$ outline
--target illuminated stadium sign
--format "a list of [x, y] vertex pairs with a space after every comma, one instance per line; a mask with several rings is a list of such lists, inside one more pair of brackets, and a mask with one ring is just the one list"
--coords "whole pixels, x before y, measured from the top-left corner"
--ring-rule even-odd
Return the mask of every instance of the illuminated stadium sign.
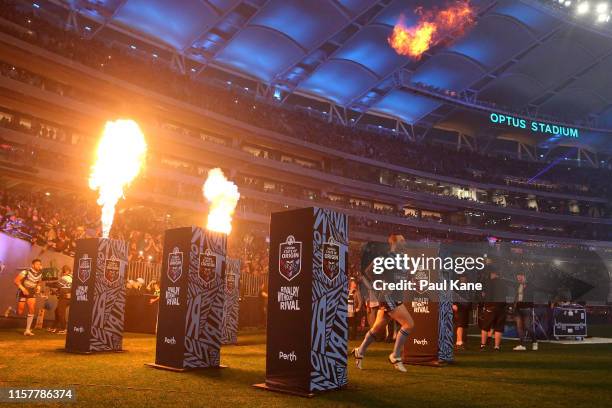
[[568, 127], [542, 122], [532, 121], [503, 114], [493, 113], [489, 114], [489, 118], [492, 123], [505, 125], [513, 128], [529, 130], [532, 132], [571, 138], [579, 138], [579, 129], [572, 127]]

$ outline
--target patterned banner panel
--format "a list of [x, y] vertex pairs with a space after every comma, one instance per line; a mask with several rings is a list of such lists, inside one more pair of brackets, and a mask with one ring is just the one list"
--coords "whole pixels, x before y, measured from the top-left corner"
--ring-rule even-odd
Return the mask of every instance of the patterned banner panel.
[[220, 365], [220, 352], [224, 299], [224, 272], [226, 259], [227, 236], [223, 234], [210, 232], [197, 227], [192, 227], [191, 246], [187, 284], [187, 307], [185, 323], [184, 354], [184, 368], [216, 367]]
[[126, 290], [125, 286], [128, 257], [128, 247], [127, 242], [118, 240], [100, 239], [99, 241], [95, 272], [96, 276], [94, 291], [94, 303], [92, 315], [91, 340], [91, 351], [118, 351], [122, 350], [123, 333], [125, 312]]
[[66, 341], [66, 350], [77, 352], [106, 351], [122, 351], [122, 346], [125, 311], [125, 285], [128, 255], [128, 247], [126, 242], [116, 240], [95, 238], [78, 241], [75, 257], [74, 274], [67, 336]]
[[347, 272], [348, 266], [348, 216], [327, 209], [314, 208], [312, 273], [313, 277], [312, 291], [311, 350], [311, 376], [310, 387], [311, 391], [321, 391], [339, 388], [347, 384], [347, 347], [348, 331], [347, 318], [348, 284]]
[[[438, 348], [439, 346], [438, 356], [439, 360], [446, 362], [450, 362], [454, 361], [454, 326], [452, 306], [452, 292], [449, 288], [449, 290], [440, 291], [438, 296], [439, 300], [439, 331]], [[447, 271], [440, 271], [441, 280], [449, 281], [451, 272]]]
[[166, 231], [164, 241], [164, 261], [161, 279], [161, 292], [158, 319], [156, 358], [156, 364], [177, 369], [185, 369], [215, 367], [220, 366], [220, 350], [225, 289], [226, 235], [212, 232], [196, 227], [184, 227]]
[[[437, 292], [426, 289], [421, 290], [406, 291], [404, 295], [404, 303], [414, 322], [414, 328], [404, 346], [402, 357], [404, 363], [413, 364], [429, 364], [437, 362], [438, 358], [439, 318], [439, 301]], [[413, 274], [408, 277], [417, 284], [422, 281], [433, 282], [438, 282], [439, 278], [438, 270], [421, 267]], [[410, 246], [404, 251], [410, 258], [425, 257], [436, 257], [440, 250], [436, 247], [422, 248], [418, 245]]]
[[348, 259], [348, 217], [332, 211], [315, 208], [306, 208], [272, 214], [270, 236], [270, 264], [269, 283], [266, 368], [266, 387], [302, 394], [339, 388], [347, 384], [347, 341], [348, 337], [347, 320], [348, 285], [347, 277]]

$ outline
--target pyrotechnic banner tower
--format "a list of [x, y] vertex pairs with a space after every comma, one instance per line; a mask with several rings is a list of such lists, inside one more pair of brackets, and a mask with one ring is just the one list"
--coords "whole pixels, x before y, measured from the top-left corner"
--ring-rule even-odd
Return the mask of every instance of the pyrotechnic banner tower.
[[262, 388], [302, 395], [311, 395], [315, 392], [337, 389], [347, 385], [347, 342], [348, 338], [347, 315], [348, 289], [347, 271], [348, 265], [348, 216], [327, 209], [317, 208], [307, 208], [277, 213], [271, 215], [267, 331], [266, 382], [255, 386]]
[[211, 368], [220, 367], [220, 349], [222, 334], [223, 315], [225, 288], [225, 272], [227, 235], [193, 226], [168, 230], [165, 232], [158, 319], [157, 342], [155, 363], [150, 366], [178, 371], [200, 368]]
[[125, 303], [125, 287], [128, 257], [128, 246], [126, 242], [107, 238], [91, 238], [77, 241], [69, 318], [65, 348], [67, 352], [85, 353], [105, 351], [122, 351]]
[[[414, 320], [414, 327], [404, 347], [402, 354], [402, 359], [405, 364], [426, 365], [439, 365], [454, 362], [454, 331], [452, 305], [452, 295], [450, 289], [433, 291], [425, 288], [421, 290], [405, 291], [404, 304]], [[418, 284], [422, 281], [429, 283], [440, 283], [446, 281], [448, 288], [449, 271], [421, 268], [412, 275], [405, 277]], [[412, 258], [424, 257], [433, 258], [440, 256], [446, 256], [447, 249], [435, 244], [429, 244], [424, 246], [415, 245], [406, 251], [407, 255]]]

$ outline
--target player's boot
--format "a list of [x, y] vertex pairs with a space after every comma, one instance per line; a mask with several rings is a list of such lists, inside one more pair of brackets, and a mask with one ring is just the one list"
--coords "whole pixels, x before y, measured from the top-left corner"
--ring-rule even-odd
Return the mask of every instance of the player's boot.
[[394, 367], [396, 369], [401, 372], [407, 372], [407, 370], [403, 364], [403, 361], [402, 363], [401, 358], [399, 359], [396, 358], [393, 354], [393, 353], [388, 356], [389, 361]]
[[363, 355], [360, 354], [358, 348], [354, 348], [351, 353], [355, 359], [355, 363], [357, 368], [361, 370], [362, 368]]

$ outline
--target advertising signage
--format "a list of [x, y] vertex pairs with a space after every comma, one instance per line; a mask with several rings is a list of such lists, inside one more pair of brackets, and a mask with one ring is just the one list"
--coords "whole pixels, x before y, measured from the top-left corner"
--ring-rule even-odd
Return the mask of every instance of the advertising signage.
[[579, 129], [574, 127], [568, 127], [560, 125], [543, 122], [533, 121], [526, 119], [493, 112], [489, 114], [489, 119], [491, 123], [503, 125], [514, 128], [547, 135], [564, 137], [576, 139], [579, 138]]

